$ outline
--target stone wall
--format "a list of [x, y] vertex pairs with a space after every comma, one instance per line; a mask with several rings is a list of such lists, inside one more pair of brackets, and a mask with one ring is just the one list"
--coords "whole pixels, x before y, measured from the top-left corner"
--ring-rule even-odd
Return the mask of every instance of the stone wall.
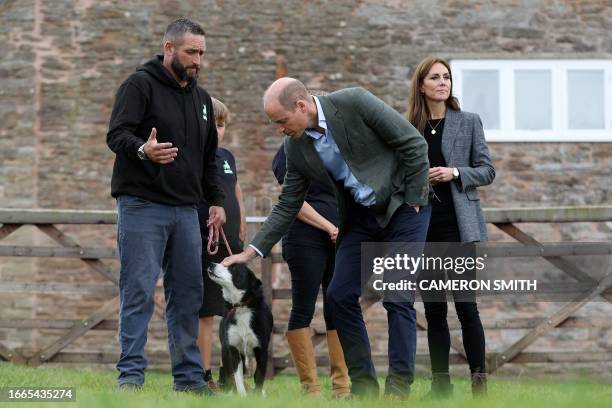
[[[608, 0], [489, 0], [485, 1], [345, 0], [197, 1], [135, 0], [131, 1], [7, 0], [0, 3], [0, 39], [5, 46], [0, 61], [0, 207], [110, 209], [115, 205], [109, 194], [113, 155], [104, 142], [116, 87], [140, 64], [161, 50], [161, 38], [166, 25], [174, 18], [187, 15], [201, 22], [207, 31], [207, 51], [199, 82], [233, 111], [234, 119], [228, 130], [228, 143], [237, 158], [240, 179], [246, 195], [276, 197], [279, 189], [270, 171], [270, 161], [281, 139], [267, 124], [261, 109], [261, 94], [276, 76], [285, 74], [302, 79], [309, 87], [330, 90], [351, 86], [364, 86], [403, 113], [411, 71], [422, 57], [432, 54], [448, 58], [611, 58], [612, 3]], [[482, 190], [484, 207], [610, 204], [611, 198], [612, 143], [491, 143], [490, 148], [498, 172], [495, 184]], [[7, 294], [0, 297], [1, 318], [53, 316], [71, 310], [64, 318], [85, 317], [101, 299], [63, 296], [47, 297]], [[1, 281], [55, 280], [60, 281], [99, 279], [75, 261], [39, 262], [4, 258], [0, 260]], [[595, 224], [529, 225], [525, 228], [543, 240], [611, 240], [612, 223]], [[22, 332], [0, 330], [0, 340], [29, 347], [54, 337], [47, 333], [30, 338]], [[112, 232], [71, 228], [67, 231], [82, 240], [101, 238], [96, 245], [113, 242]], [[9, 242], [31, 242], [49, 246], [49, 240], [30, 228], [17, 233]], [[279, 283], [287, 285], [286, 276], [278, 276]], [[492, 231], [494, 239], [503, 239], [502, 234]], [[111, 350], [115, 344], [102, 339]]]
[[[213, 94], [226, 102], [236, 117], [228, 132], [228, 141], [238, 160], [240, 176], [247, 194], [270, 195], [276, 187], [268, 163], [281, 138], [266, 124], [260, 106], [261, 94], [279, 72], [301, 78], [310, 87], [331, 90], [349, 86], [364, 86], [399, 110], [404, 112], [411, 70], [422, 57], [433, 54], [445, 57], [552, 58], [609, 58], [612, 54], [612, 44], [607, 40], [612, 17], [612, 5], [607, 1], [375, 1], [198, 1], [102, 1], [23, 0], [2, 2], [0, 14], [3, 23], [0, 34], [6, 48], [0, 60], [0, 109], [1, 131], [0, 202], [4, 206], [80, 208], [113, 208], [108, 192], [113, 156], [104, 143], [108, 120], [116, 88], [136, 66], [161, 50], [161, 37], [168, 21], [185, 14], [201, 21], [208, 33], [206, 58], [199, 82]], [[495, 143], [490, 146], [501, 174], [486, 196], [488, 204], [599, 204], [609, 198], [609, 183], [597, 182], [610, 164], [610, 143], [569, 143], [539, 144]]]

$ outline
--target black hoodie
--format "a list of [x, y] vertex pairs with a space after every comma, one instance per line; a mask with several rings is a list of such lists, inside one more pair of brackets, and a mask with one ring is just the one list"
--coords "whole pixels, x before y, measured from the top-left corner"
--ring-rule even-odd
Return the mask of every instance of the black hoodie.
[[[203, 196], [212, 205], [223, 206], [224, 194], [219, 186], [215, 156], [218, 140], [211, 99], [207, 92], [196, 84], [196, 80], [190, 80], [186, 87], [182, 88], [162, 64], [163, 56], [159, 55], [138, 68], [118, 89], [111, 117], [107, 137], [107, 144], [116, 155], [111, 183], [111, 196], [131, 195], [170, 206], [197, 205]], [[158, 143], [171, 142], [178, 150], [177, 157], [170, 164], [158, 164], [151, 161], [140, 160], [137, 155], [138, 148], [147, 141], [153, 127], [157, 130]]]

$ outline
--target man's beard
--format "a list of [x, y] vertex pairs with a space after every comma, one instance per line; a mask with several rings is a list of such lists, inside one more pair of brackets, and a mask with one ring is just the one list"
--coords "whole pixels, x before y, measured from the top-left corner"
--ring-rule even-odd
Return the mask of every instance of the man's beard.
[[198, 75], [199, 71], [198, 67], [193, 66], [190, 68], [195, 68], [195, 72], [192, 76], [187, 72], [187, 68], [179, 62], [178, 58], [173, 58], [171, 63], [171, 67], [173, 71], [180, 81], [187, 81], [190, 79], [196, 79]]

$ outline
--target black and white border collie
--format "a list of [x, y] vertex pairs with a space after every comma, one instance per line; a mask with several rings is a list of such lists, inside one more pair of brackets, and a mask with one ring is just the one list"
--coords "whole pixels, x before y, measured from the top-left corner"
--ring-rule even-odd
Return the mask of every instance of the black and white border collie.
[[219, 331], [221, 346], [223, 368], [225, 376], [229, 381], [229, 375], [233, 374], [236, 389], [239, 395], [246, 396], [244, 377], [250, 357], [254, 357], [256, 361], [254, 376], [256, 390], [263, 393], [263, 386], [265, 378], [268, 355], [268, 347], [273, 327], [273, 317], [269, 306], [265, 303], [262, 288], [262, 283], [249, 268], [242, 264], [236, 264], [226, 267], [221, 264], [210, 263], [208, 267], [208, 275], [215, 282], [221, 286], [224, 300], [226, 301], [227, 310], [220, 324]]

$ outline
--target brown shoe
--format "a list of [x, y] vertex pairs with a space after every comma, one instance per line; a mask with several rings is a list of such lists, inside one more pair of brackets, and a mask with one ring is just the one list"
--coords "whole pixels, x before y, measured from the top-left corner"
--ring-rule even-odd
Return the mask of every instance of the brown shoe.
[[204, 375], [204, 380], [206, 383], [209, 389], [213, 391], [216, 391], [220, 389], [219, 385], [213, 380], [212, 372], [210, 369], [206, 369]]
[[339, 399], [346, 399], [350, 397], [350, 382], [347, 368], [345, 363], [343, 351], [336, 330], [327, 331], [327, 339], [330, 363], [330, 371], [332, 386], [332, 398]]
[[318, 383], [316, 362], [311, 338], [310, 327], [287, 331], [287, 338], [296, 371], [303, 389], [306, 394], [312, 396], [320, 396], [320, 384]]
[[216, 391], [220, 389], [220, 387], [213, 379], [209, 379], [207, 383], [208, 384], [208, 388], [214, 391]]

